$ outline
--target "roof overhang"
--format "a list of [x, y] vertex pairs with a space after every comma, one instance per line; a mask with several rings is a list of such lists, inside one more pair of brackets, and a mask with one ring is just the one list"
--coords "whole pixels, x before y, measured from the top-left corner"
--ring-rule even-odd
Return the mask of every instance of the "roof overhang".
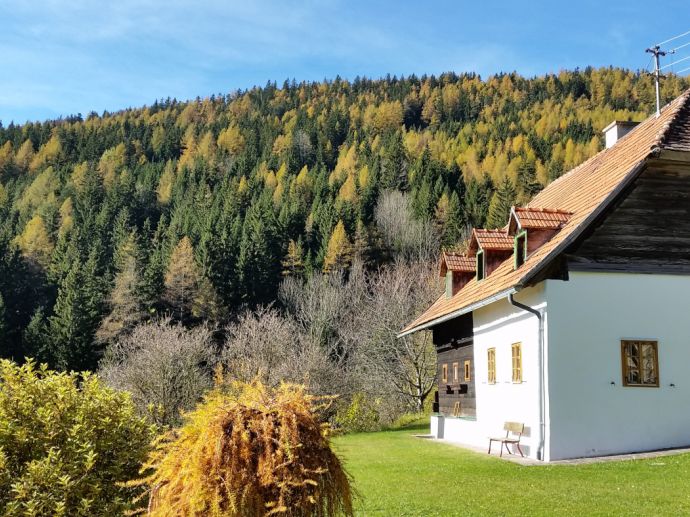
[[513, 287], [495, 294], [480, 301], [470, 305], [444, 315], [412, 328], [404, 331], [398, 334], [396, 338], [401, 338], [417, 331], [428, 329], [439, 324], [463, 315], [490, 304], [494, 302], [507, 297], [511, 294], [515, 294], [518, 290], [517, 288]]

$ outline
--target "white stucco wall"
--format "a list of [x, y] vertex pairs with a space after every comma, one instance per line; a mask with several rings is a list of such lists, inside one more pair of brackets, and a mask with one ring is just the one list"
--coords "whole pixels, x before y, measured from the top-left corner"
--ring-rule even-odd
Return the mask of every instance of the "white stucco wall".
[[[632, 452], [688, 445], [690, 438], [690, 277], [674, 275], [654, 275], [611, 273], [574, 273], [567, 282], [546, 280], [545, 292], [548, 303], [548, 387], [550, 438], [547, 448], [547, 460]], [[620, 340], [632, 338], [658, 340], [660, 387], [623, 387]], [[478, 412], [484, 407], [478, 386]]]
[[[474, 333], [474, 365], [477, 408], [476, 421], [460, 420], [447, 418], [442, 425], [444, 439], [487, 448], [489, 436], [500, 436], [504, 434], [503, 426], [506, 421], [522, 422], [526, 426], [521, 445], [526, 456], [536, 458], [539, 432], [538, 319], [534, 315], [513, 306], [505, 298], [473, 312]], [[514, 297], [518, 301], [538, 309], [545, 309], [544, 283], [522, 291]], [[512, 383], [512, 343], [522, 343], [523, 382]], [[488, 351], [491, 347], [496, 349], [496, 384], [488, 384]], [[438, 422], [432, 422], [434, 428], [438, 433]]]

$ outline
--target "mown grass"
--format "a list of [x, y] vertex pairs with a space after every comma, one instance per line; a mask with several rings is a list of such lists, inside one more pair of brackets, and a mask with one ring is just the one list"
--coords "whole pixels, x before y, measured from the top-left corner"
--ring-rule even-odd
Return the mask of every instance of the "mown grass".
[[344, 459], [359, 494], [357, 514], [369, 516], [453, 516], [457, 515], [506, 516], [673, 516], [690, 515], [690, 454], [660, 457], [655, 459], [623, 461], [583, 465], [522, 466], [446, 444], [414, 437], [415, 434], [428, 432], [428, 426], [419, 424], [398, 430], [341, 436], [334, 440], [336, 450]]

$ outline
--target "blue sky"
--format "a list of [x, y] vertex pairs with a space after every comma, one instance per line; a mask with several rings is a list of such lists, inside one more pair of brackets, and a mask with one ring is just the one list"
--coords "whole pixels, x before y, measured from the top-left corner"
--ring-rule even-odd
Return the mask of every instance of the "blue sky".
[[[264, 84], [269, 80], [320, 80], [324, 78], [413, 74], [474, 71], [484, 76], [501, 71], [516, 71], [528, 76], [578, 67], [610, 65], [643, 69], [650, 61], [644, 47], [690, 30], [690, 1], [670, 0], [654, 10], [648, 1], [519, 1], [463, 0], [430, 2], [335, 0], [297, 2], [274, 0], [217, 1], [137, 0], [61, 0], [0, 0], [0, 119], [4, 123], [51, 118], [63, 115], [141, 106], [167, 96], [185, 99]], [[690, 45], [679, 51], [677, 59], [690, 54]], [[672, 43], [690, 41], [690, 37]]]

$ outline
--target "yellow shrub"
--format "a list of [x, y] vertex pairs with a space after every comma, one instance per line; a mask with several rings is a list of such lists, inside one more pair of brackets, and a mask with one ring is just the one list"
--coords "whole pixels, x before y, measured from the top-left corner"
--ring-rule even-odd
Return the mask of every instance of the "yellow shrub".
[[327, 427], [319, 423], [315, 413], [319, 408], [301, 386], [285, 384], [274, 390], [257, 382], [251, 384], [233, 383], [228, 387], [213, 389], [195, 410], [186, 415], [184, 426], [160, 439], [147, 467], [154, 469], [154, 473], [140, 482], [150, 487], [149, 514], [153, 516], [214, 516], [251, 517], [269, 515], [296, 516], [313, 516], [352, 515], [352, 495], [348, 477], [338, 458], [330, 448]]

